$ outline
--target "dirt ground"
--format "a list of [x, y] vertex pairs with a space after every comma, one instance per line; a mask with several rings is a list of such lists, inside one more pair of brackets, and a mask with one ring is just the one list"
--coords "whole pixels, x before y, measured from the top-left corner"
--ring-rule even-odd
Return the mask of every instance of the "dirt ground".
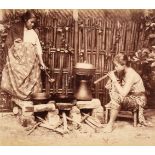
[[73, 130], [69, 132], [69, 133], [62, 136], [57, 133], [53, 132], [50, 130], [40, 127], [39, 127], [33, 132], [29, 135], [27, 135], [28, 131], [24, 130], [26, 129], [20, 125], [17, 120], [15, 116], [11, 113], [0, 113], [0, 145], [3, 146], [121, 146], [140, 146], [138, 145], [147, 146], [154, 146], [155, 144], [155, 109], [146, 109], [145, 112], [145, 116], [149, 122], [153, 123], [153, 127], [133, 127], [133, 121], [129, 119], [124, 119], [122, 120], [118, 119], [115, 124], [115, 128], [112, 133], [104, 133], [102, 132], [103, 128], [99, 130], [96, 132], [91, 128], [85, 124], [83, 124], [81, 129], [79, 130]]

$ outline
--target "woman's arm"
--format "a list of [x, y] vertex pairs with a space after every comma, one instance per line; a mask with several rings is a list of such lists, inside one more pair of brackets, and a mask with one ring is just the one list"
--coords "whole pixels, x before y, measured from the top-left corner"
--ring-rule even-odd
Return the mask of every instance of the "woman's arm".
[[43, 61], [42, 54], [42, 48], [40, 44], [40, 42], [38, 36], [37, 36], [36, 40], [37, 52], [40, 64], [41, 64], [42, 69], [46, 69], [47, 68]]
[[47, 68], [43, 61], [42, 54], [38, 54], [39, 61], [42, 69], [45, 70]]
[[5, 43], [5, 47], [7, 51], [10, 47], [11, 49], [11, 45], [12, 47], [14, 40], [13, 39], [13, 35], [12, 26], [8, 32], [7, 37]]
[[119, 84], [115, 75], [114, 72], [110, 72], [109, 75], [109, 76], [111, 79], [116, 88], [120, 94], [120, 95], [124, 97], [127, 96], [130, 91], [133, 84], [133, 74], [127, 74], [126, 77], [126, 81], [124, 86], [122, 86]]

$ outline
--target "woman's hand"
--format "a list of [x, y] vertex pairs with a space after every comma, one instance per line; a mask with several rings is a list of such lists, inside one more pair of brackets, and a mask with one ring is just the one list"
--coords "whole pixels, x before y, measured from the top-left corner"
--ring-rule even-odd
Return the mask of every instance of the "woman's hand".
[[20, 38], [18, 38], [14, 40], [14, 44], [17, 43], [22, 43], [22, 39]]
[[45, 70], [49, 67], [46, 67], [46, 66], [43, 62], [41, 65], [41, 69], [44, 70]]
[[116, 82], [117, 80], [116, 75], [115, 77], [114, 71], [110, 71], [108, 74], [108, 75], [113, 82]]

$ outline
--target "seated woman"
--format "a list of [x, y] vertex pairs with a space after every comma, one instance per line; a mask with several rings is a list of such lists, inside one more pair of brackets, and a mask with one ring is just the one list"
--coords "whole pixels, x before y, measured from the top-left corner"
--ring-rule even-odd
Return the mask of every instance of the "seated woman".
[[[119, 111], [122, 106], [126, 108], [126, 109], [131, 108], [139, 108], [139, 123], [146, 125], [146, 123], [145, 119], [143, 115], [143, 108], [146, 104], [145, 88], [144, 87], [142, 79], [140, 76], [133, 68], [129, 67], [129, 62], [127, 56], [121, 53], [120, 53], [116, 55], [114, 59], [115, 71], [112, 71], [108, 73], [108, 75], [110, 78], [110, 80], [106, 86], [107, 90], [108, 88], [110, 92], [110, 96], [111, 100], [109, 104], [105, 106], [110, 106], [111, 108], [110, 119], [107, 125], [104, 129], [104, 132], [112, 132], [114, 123]], [[116, 72], [119, 76], [116, 76], [115, 73]]]

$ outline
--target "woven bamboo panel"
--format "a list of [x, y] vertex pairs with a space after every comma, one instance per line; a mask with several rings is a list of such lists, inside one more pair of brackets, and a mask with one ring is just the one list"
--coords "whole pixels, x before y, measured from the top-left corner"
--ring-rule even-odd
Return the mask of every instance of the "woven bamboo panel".
[[[73, 19], [72, 15], [72, 10], [48, 10], [44, 12], [37, 10], [38, 16], [39, 17], [38, 22], [37, 32], [43, 49], [43, 58], [46, 65], [48, 66], [51, 77], [56, 79], [56, 82], [53, 84], [48, 83], [43, 72], [42, 76], [42, 80], [44, 85], [44, 89], [54, 94], [60, 93], [61, 94], [68, 94], [73, 93], [74, 84], [73, 71], [74, 66], [76, 62], [75, 59], [79, 62], [87, 62], [92, 64], [96, 67], [96, 72], [93, 78], [95, 80], [104, 75], [111, 70], [113, 70], [113, 58], [117, 53], [122, 52], [131, 55], [136, 51], [143, 46], [144, 42], [144, 31], [140, 30], [140, 23], [135, 20], [131, 20], [130, 13], [134, 10], [128, 10], [124, 11], [118, 10], [79, 10], [79, 18], [76, 26], [74, 19]], [[108, 100], [108, 93], [104, 87], [107, 80], [101, 82], [92, 88], [94, 97], [100, 98], [104, 106]], [[9, 22], [11, 24], [15, 22], [15, 17], [18, 17], [18, 12], [13, 12]], [[0, 61], [0, 74], [1, 76], [2, 67], [1, 67], [4, 62]], [[77, 55], [75, 55], [75, 49], [77, 46]], [[1, 54], [3, 49], [0, 46]], [[75, 30], [76, 27], [77, 33]]]

